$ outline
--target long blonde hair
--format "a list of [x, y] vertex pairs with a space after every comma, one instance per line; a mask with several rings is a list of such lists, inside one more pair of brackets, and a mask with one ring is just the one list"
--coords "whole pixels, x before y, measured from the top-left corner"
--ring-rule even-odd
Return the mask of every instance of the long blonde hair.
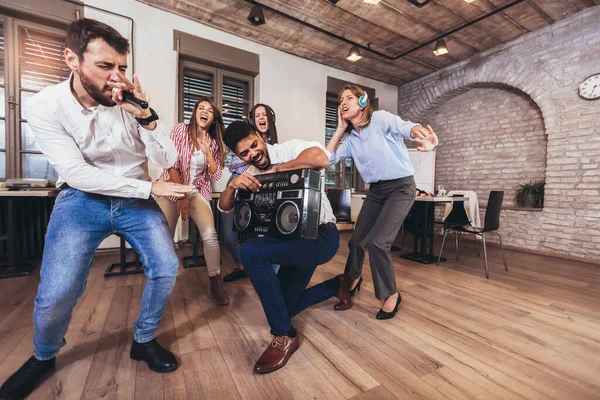
[[224, 124], [221, 111], [212, 99], [207, 97], [201, 97], [196, 103], [192, 112], [192, 116], [188, 125], [188, 130], [190, 134], [192, 141], [195, 145], [199, 136], [199, 131], [200, 129], [197, 122], [196, 114], [199, 104], [203, 102], [208, 102], [212, 109], [214, 118], [212, 123], [208, 130], [209, 136], [216, 141], [218, 152], [218, 161], [222, 167], [223, 166], [226, 153], [226, 148], [223, 140]]
[[[345, 132], [344, 136], [350, 132], [355, 128], [360, 128], [366, 126], [370, 123], [373, 112], [370, 100], [367, 95], [367, 105], [363, 108], [362, 112], [362, 116], [357, 126], [356, 127], [348, 120], [348, 126]], [[353, 85], [347, 85], [339, 92], [338, 99], [338, 105], [341, 101], [343, 92], [349, 90], [352, 94], [358, 98], [365, 95], [365, 91], [357, 86]]]

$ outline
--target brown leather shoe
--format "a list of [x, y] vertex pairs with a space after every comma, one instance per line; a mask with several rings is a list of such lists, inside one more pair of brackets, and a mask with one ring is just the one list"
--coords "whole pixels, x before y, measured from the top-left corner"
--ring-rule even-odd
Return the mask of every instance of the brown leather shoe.
[[221, 275], [220, 274], [209, 278], [210, 282], [210, 292], [212, 300], [218, 305], [229, 305], [229, 299], [224, 287]]
[[350, 309], [353, 305], [352, 297], [349, 290], [350, 282], [349, 276], [345, 274], [337, 275], [340, 282], [340, 287], [338, 291], [337, 297], [339, 302], [334, 305], [334, 310], [339, 311]]
[[299, 347], [299, 333], [297, 332], [295, 337], [285, 336], [274, 336], [270, 345], [263, 353], [255, 365], [253, 371], [259, 374], [269, 373], [277, 370], [285, 366], [291, 356]]

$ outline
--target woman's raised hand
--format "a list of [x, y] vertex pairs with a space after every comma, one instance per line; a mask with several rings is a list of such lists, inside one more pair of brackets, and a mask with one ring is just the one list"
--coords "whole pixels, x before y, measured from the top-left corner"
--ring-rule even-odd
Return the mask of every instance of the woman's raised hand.
[[417, 148], [418, 151], [427, 152], [433, 150], [439, 143], [437, 136], [429, 124], [426, 129], [423, 127], [418, 125], [413, 127], [411, 131], [411, 136], [419, 145]]

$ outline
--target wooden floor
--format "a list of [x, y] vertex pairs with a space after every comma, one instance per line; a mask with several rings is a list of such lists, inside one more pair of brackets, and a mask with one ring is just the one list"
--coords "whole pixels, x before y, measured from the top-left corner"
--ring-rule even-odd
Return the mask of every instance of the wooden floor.
[[[367, 259], [362, 290], [353, 309], [343, 312], [333, 312], [333, 299], [308, 309], [294, 319], [294, 325], [301, 334], [301, 346], [284, 369], [261, 377], [252, 373], [253, 364], [270, 341], [269, 329], [256, 294], [247, 279], [226, 285], [232, 303], [227, 307], [214, 306], [207, 295], [208, 283], [205, 269], [182, 269], [158, 333], [158, 340], [181, 359], [181, 367], [171, 374], [158, 374], [129, 358], [133, 322], [137, 319], [144, 280], [140, 275], [105, 279], [101, 276], [107, 264], [116, 261], [116, 257], [97, 257], [90, 274], [86, 292], [78, 304], [66, 338], [68, 343], [57, 358], [57, 371], [30, 397], [36, 399], [248, 399], [442, 399], [600, 399], [600, 266], [511, 251], [506, 251], [510, 270], [505, 274], [498, 248], [490, 248], [490, 280], [485, 280], [483, 260], [477, 257], [472, 242], [464, 245], [460, 263], [452, 259], [439, 267], [408, 262], [394, 254], [397, 281], [404, 300], [395, 319], [381, 322], [374, 318], [380, 303], [375, 299]], [[39, 277], [0, 280], [0, 382], [4, 380], [32, 355], [32, 310]], [[312, 283], [332, 277], [344, 269], [349, 235], [344, 234], [339, 252], [331, 262], [318, 268]], [[225, 271], [231, 264], [229, 256], [224, 253]]]

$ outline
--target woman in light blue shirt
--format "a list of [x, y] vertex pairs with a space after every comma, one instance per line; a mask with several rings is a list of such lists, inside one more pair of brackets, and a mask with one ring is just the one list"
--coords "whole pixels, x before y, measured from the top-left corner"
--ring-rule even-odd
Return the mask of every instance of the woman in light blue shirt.
[[[402, 120], [399, 116], [385, 111], [373, 111], [366, 92], [354, 85], [348, 85], [339, 93], [338, 126], [326, 149], [332, 153], [330, 161], [334, 164], [350, 157], [354, 160], [356, 166], [364, 181], [370, 185], [369, 190], [358, 217], [354, 233], [349, 242], [349, 254], [344, 273], [349, 275], [351, 295], [360, 289], [365, 252], [368, 248], [376, 298], [382, 301], [382, 306], [376, 316], [378, 320], [394, 318], [402, 297], [397, 290], [391, 254], [391, 246], [400, 228], [414, 201], [416, 186], [413, 178], [414, 172], [404, 140], [417, 141], [419, 151], [431, 151], [438, 143], [437, 137], [429, 125], [426, 129], [415, 123]], [[336, 305], [336, 310], [343, 310], [340, 306]]]

